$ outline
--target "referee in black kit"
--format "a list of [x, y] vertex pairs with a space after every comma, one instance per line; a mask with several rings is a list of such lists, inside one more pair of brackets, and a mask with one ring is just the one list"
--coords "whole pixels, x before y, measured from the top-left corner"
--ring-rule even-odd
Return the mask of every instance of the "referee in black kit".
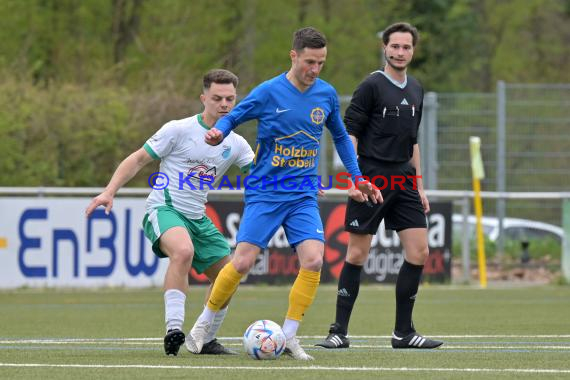
[[[421, 84], [414, 78], [407, 75], [406, 70], [411, 61], [419, 36], [416, 28], [407, 23], [397, 23], [387, 27], [382, 36], [386, 64], [383, 70], [373, 72], [360, 84], [354, 93], [344, 119], [348, 132], [358, 154], [360, 170], [367, 176], [381, 189], [384, 203], [374, 204], [370, 202], [359, 203], [349, 198], [346, 211], [345, 228], [349, 233], [349, 243], [345, 262], [339, 278], [336, 308], [336, 321], [332, 324], [325, 340], [317, 345], [327, 348], [349, 348], [347, 335], [350, 316], [359, 291], [361, 270], [368, 257], [372, 239], [384, 217], [386, 229], [397, 230], [405, 252], [405, 259], [399, 272], [396, 284], [396, 320], [391, 342], [393, 348], [412, 348], [429, 349], [441, 346], [443, 342], [426, 338], [417, 333], [412, 322], [412, 312], [425, 260], [428, 256], [427, 227], [425, 214], [429, 211], [429, 203], [424, 191], [421, 176], [420, 153], [417, 141], [417, 134], [422, 114], [423, 92]], [[361, 200], [366, 200], [366, 195], [360, 194]], [[359, 192], [352, 188], [350, 192]]]

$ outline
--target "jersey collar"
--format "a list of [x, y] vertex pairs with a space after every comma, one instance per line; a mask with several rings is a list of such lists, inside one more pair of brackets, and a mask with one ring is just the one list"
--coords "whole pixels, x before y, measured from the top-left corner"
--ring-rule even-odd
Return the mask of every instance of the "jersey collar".
[[201, 113], [197, 115], [197, 119], [199, 124], [204, 128], [207, 130], [210, 130], [210, 128], [204, 121], [202, 117], [202, 115]]
[[397, 81], [391, 77], [386, 73], [382, 70], [378, 70], [374, 72], [374, 73], [378, 72], [384, 75], [392, 84], [401, 89], [403, 89], [406, 87], [407, 83], [407, 75], [406, 73], [404, 82], [401, 83]]
[[285, 84], [292, 89], [297, 93], [301, 95], [304, 95], [310, 92], [317, 83], [318, 79], [318, 77], [313, 84], [304, 91], [302, 93], [287, 77], [287, 73], [289, 72], [284, 72], [282, 75], [282, 80], [287, 83]]

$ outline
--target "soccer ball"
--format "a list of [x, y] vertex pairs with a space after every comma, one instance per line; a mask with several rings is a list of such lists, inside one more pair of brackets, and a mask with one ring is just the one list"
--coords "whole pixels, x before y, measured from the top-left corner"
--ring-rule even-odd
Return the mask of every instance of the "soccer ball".
[[280, 326], [275, 322], [268, 320], [258, 320], [251, 324], [244, 333], [243, 342], [244, 347], [248, 355], [254, 359], [261, 360], [276, 359], [281, 355], [285, 348], [286, 344], [286, 338]]

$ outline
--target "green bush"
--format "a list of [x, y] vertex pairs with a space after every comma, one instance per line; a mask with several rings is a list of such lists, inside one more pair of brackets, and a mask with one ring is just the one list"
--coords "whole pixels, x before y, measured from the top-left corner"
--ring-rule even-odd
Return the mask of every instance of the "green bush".
[[[0, 164], [0, 186], [91, 186], [98, 187], [106, 185], [118, 164], [132, 152], [142, 147], [145, 141], [170, 119], [188, 117], [202, 108], [200, 102], [185, 100], [182, 96], [164, 91], [151, 94], [137, 94], [120, 87], [94, 87], [65, 84], [42, 88], [14, 80], [0, 80], [0, 148], [3, 154]], [[146, 186], [147, 175], [157, 170], [155, 165], [149, 165], [128, 185], [133, 186]]]
[[[553, 238], [548, 237], [541, 239], [529, 239], [528, 253], [531, 259], [547, 259], [560, 260], [561, 256], [561, 243]], [[518, 240], [514, 240], [506, 239], [504, 246], [504, 257], [513, 260], [520, 260], [523, 256], [522, 242]], [[485, 249], [485, 254], [488, 259], [494, 259], [497, 255], [497, 244], [485, 237], [484, 239]], [[460, 235], [454, 235], [452, 245], [452, 254], [454, 258], [460, 259], [462, 255], [462, 241]], [[476, 262], [477, 258], [477, 245], [475, 239], [470, 239], [470, 255], [472, 262]]]

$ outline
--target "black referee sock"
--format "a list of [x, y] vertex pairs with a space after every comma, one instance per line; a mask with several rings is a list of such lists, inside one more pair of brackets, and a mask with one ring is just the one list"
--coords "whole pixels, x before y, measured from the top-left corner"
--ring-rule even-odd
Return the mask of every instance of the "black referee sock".
[[353, 307], [359, 292], [360, 282], [360, 276], [363, 266], [361, 265], [354, 265], [345, 261], [340, 276], [338, 286], [336, 309], [336, 323], [341, 327], [339, 332], [346, 335], [351, 314]]
[[405, 336], [415, 331], [413, 326], [412, 315], [414, 305], [420, 281], [423, 268], [423, 265], [414, 265], [404, 260], [404, 262], [399, 272], [396, 284], [396, 315], [395, 332], [399, 335]]

